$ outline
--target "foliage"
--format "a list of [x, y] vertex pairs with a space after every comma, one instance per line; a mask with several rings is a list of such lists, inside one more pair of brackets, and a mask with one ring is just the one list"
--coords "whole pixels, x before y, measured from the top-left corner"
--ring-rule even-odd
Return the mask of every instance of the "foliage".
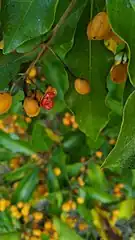
[[135, 169], [135, 152], [134, 148], [135, 130], [134, 108], [135, 98], [135, 62], [134, 58], [135, 46], [134, 42], [135, 14], [135, 2], [131, 0], [51, 0], [26, 1], [1, 0], [0, 5], [1, 16], [0, 33], [0, 240], [12, 239], [17, 240], [62, 240], [101, 239], [106, 240], [119, 239], [131, 240], [135, 239]]

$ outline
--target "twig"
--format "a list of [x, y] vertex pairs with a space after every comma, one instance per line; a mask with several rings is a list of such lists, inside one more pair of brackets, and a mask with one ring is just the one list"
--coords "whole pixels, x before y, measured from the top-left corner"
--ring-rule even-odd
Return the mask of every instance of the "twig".
[[52, 32], [52, 35], [48, 42], [42, 45], [42, 49], [41, 50], [34, 61], [32, 62], [26, 72], [26, 76], [27, 75], [31, 68], [35, 66], [35, 65], [39, 60], [43, 54], [47, 51], [49, 46], [50, 46], [54, 39], [59, 29], [62, 25], [69, 14], [72, 10], [76, 2], [76, 0], [72, 0], [68, 7], [65, 11], [64, 13], [57, 24], [54, 28]]

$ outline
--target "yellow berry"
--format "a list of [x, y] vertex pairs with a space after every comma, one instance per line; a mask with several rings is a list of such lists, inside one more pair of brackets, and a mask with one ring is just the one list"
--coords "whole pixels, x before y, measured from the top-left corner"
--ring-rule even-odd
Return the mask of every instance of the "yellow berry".
[[77, 179], [80, 186], [84, 186], [85, 184], [85, 183], [81, 177], [78, 177]]
[[69, 118], [64, 117], [63, 120], [62, 120], [64, 125], [66, 126], [70, 126], [71, 123]]
[[23, 106], [26, 113], [29, 117], [34, 117], [38, 115], [40, 111], [40, 108], [37, 101], [34, 99], [30, 97], [26, 97], [24, 101], [24, 102]]
[[7, 207], [6, 204], [6, 200], [4, 199], [0, 199], [0, 211], [3, 211], [1, 212], [5, 211], [6, 207]]
[[98, 158], [102, 158], [103, 154], [103, 152], [99, 151], [96, 152], [96, 157]]
[[30, 207], [31, 207], [29, 203], [25, 203], [21, 211], [22, 215], [25, 217], [27, 217], [29, 215]]
[[37, 70], [35, 66], [31, 68], [28, 72], [28, 78], [31, 79], [35, 78], [37, 75]]
[[75, 129], [77, 129], [79, 126], [76, 122], [72, 124], [72, 127]]
[[31, 123], [32, 122], [31, 118], [27, 117], [26, 116], [25, 120], [27, 123]]
[[116, 144], [116, 140], [114, 139], [110, 139], [109, 142], [110, 145], [115, 145]]
[[65, 118], [70, 118], [71, 116], [71, 114], [67, 112], [65, 114]]
[[33, 235], [39, 237], [41, 236], [41, 230], [37, 229], [34, 229], [33, 231]]
[[88, 229], [88, 224], [84, 223], [80, 223], [78, 227], [80, 231], [84, 231]]
[[106, 39], [106, 35], [107, 37], [110, 31], [111, 31], [110, 26], [108, 19], [107, 13], [105, 12], [101, 12], [99, 13], [92, 19], [88, 25], [87, 30], [87, 35], [89, 40], [101, 40]]
[[123, 64], [121, 63], [117, 65], [113, 65], [110, 72], [111, 80], [114, 82], [119, 84], [125, 82], [127, 79], [127, 63]]
[[72, 122], [70, 123], [75, 123], [75, 116], [71, 116], [70, 121]]
[[83, 204], [85, 200], [84, 198], [80, 197], [77, 198], [77, 203], [79, 204]]
[[0, 49], [2, 50], [4, 47], [4, 40], [1, 40], [0, 43]]
[[22, 202], [18, 202], [17, 205], [18, 208], [20, 209], [24, 207], [24, 203]]
[[75, 202], [71, 202], [71, 206], [72, 210], [76, 210], [76, 206], [77, 207]]
[[69, 212], [71, 209], [70, 203], [67, 202], [62, 205], [62, 210], [65, 212]]
[[52, 229], [52, 222], [51, 221], [47, 221], [46, 223], [45, 221], [44, 227], [47, 231], [48, 230]]
[[29, 240], [39, 240], [37, 237], [33, 236], [31, 236]]
[[34, 220], [37, 221], [37, 222], [42, 220], [43, 218], [43, 213], [39, 212], [34, 212], [36, 213], [33, 213]]
[[56, 176], [60, 176], [61, 172], [60, 168], [54, 168], [53, 171]]
[[12, 95], [11, 97], [10, 93], [0, 93], [0, 114], [4, 114], [4, 113], [8, 112], [8, 111], [10, 108], [12, 104]]
[[75, 89], [77, 92], [78, 93], [82, 95], [85, 95], [89, 93], [90, 91], [90, 86], [88, 81], [81, 79], [77, 78], [79, 79], [76, 79], [74, 85]]

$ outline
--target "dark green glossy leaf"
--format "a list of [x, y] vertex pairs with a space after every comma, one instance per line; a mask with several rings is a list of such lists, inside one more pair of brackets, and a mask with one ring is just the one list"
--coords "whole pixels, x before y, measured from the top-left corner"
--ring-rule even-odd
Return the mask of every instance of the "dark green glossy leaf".
[[26, 202], [31, 198], [33, 193], [36, 188], [37, 185], [39, 181], [39, 168], [35, 167], [35, 169], [34, 169], [23, 178], [20, 182], [17, 188], [14, 192], [12, 196], [12, 202], [14, 203], [18, 203], [16, 202], [22, 201]]
[[[135, 76], [134, 72], [135, 66], [135, 56], [134, 54], [135, 50], [135, 46], [134, 44], [135, 40], [135, 36], [133, 33], [135, 26], [135, 12], [130, 3], [130, 0], [118, 0], [120, 1], [114, 0], [107, 0], [107, 9], [109, 17], [112, 27], [117, 34], [126, 41], [130, 50], [129, 53], [130, 62], [129, 67], [129, 73], [130, 79], [133, 85], [135, 85]], [[132, 21], [132, 25], [131, 23]]]
[[75, 163], [73, 164], [67, 165], [67, 169], [68, 175], [69, 177], [73, 177], [74, 175], [74, 177], [78, 175], [79, 174], [81, 169], [84, 165], [83, 163]]
[[[74, 37], [77, 25], [78, 22], [83, 11], [85, 6], [86, 6], [87, 0], [79, 0], [81, 1], [76, 1], [72, 11], [66, 19], [64, 23], [60, 28], [53, 42], [53, 49], [57, 54], [63, 58], [66, 54], [72, 47], [74, 42]], [[65, 5], [67, 8], [69, 4], [69, 1], [60, 1], [59, 5], [58, 6], [58, 12], [62, 13], [62, 10], [64, 13], [65, 9]]]
[[83, 143], [85, 143], [85, 137], [83, 133], [78, 131], [76, 132], [71, 132], [67, 133], [64, 137], [64, 139], [62, 143], [63, 143], [63, 148], [65, 152], [67, 152], [76, 151], [74, 150], [82, 146]]
[[65, 70], [64, 66], [61, 62], [52, 52], [48, 51], [42, 59], [43, 70], [48, 83], [57, 89], [57, 95], [59, 100], [64, 100], [64, 95], [67, 91], [69, 86], [68, 80], [68, 76], [66, 71]]
[[50, 1], [39, 0], [37, 5], [37, 1], [35, 0], [17, 1], [13, 0], [9, 2], [10, 1], [6, 0], [3, 2], [2, 0], [2, 21], [4, 33], [4, 42], [5, 44], [4, 51], [6, 54], [12, 51], [18, 47], [18, 46], [31, 39], [39, 36], [44, 34], [49, 31], [53, 23], [55, 16], [56, 9], [58, 2], [58, 0], [48, 0]]
[[110, 203], [119, 201], [118, 200], [118, 199], [112, 195], [109, 194], [109, 193], [102, 191], [104, 190], [99, 190], [98, 188], [86, 187], [84, 189], [87, 193], [88, 195], [87, 196], [92, 199], [99, 201], [105, 204], [106, 203]]
[[17, 152], [15, 153], [19, 152], [22, 153], [26, 155], [30, 155], [34, 154], [34, 151], [29, 143], [25, 141], [19, 140], [13, 140], [10, 135], [7, 134], [1, 131], [0, 132], [1, 145], [2, 145], [13, 152], [13, 153]]
[[135, 90], [129, 97], [124, 108], [124, 111], [122, 123], [120, 131], [117, 142], [114, 148], [108, 156], [103, 164], [104, 167], [115, 169], [116, 168], [135, 168], [135, 147], [134, 149], [135, 143], [135, 116], [134, 112], [135, 94]]
[[4, 176], [4, 180], [10, 182], [18, 181], [19, 180], [23, 178], [30, 170], [35, 168], [35, 165], [30, 163], [29, 163], [27, 164], [26, 164], [23, 166], [15, 170], [8, 173]]
[[51, 139], [49, 137], [45, 131], [45, 125], [44, 127], [40, 121], [36, 121], [38, 122], [35, 122], [32, 133], [32, 145], [34, 150], [39, 152], [48, 151], [52, 145], [53, 143]]
[[[79, 125], [80, 129], [88, 136], [95, 141], [99, 133], [104, 127], [107, 124], [109, 111], [105, 104], [106, 90], [106, 79], [112, 63], [112, 55], [105, 47], [102, 41], [88, 41], [86, 33], [90, 17], [90, 11], [92, 12], [93, 16], [97, 14], [97, 4], [98, 6], [98, 12], [104, 8], [105, 3], [103, 0], [99, 0], [96, 2], [91, 0], [91, 4], [94, 3], [94, 5], [90, 7], [89, 4], [86, 8], [78, 24], [78, 25], [75, 37], [75, 43], [72, 49], [67, 56], [66, 62], [70, 70], [75, 76], [89, 80], [91, 89], [91, 93], [85, 95], [81, 95], [76, 92], [74, 88], [74, 80], [76, 79], [71, 79], [71, 83], [69, 91], [67, 95], [67, 103], [68, 105], [76, 115], [76, 120]], [[94, 12], [92, 11], [94, 8]]]

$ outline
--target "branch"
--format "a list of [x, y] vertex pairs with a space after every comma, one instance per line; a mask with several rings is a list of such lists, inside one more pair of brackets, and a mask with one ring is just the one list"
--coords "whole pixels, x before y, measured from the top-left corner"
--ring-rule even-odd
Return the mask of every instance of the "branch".
[[26, 72], [26, 76], [27, 75], [31, 68], [35, 66], [35, 65], [39, 60], [43, 54], [47, 51], [49, 47], [52, 43], [59, 29], [65, 21], [68, 16], [72, 10], [76, 2], [76, 0], [72, 0], [68, 7], [65, 11], [64, 13], [57, 24], [52, 31], [52, 35], [48, 42], [42, 45], [42, 49], [41, 50], [34, 61], [32, 62]]

